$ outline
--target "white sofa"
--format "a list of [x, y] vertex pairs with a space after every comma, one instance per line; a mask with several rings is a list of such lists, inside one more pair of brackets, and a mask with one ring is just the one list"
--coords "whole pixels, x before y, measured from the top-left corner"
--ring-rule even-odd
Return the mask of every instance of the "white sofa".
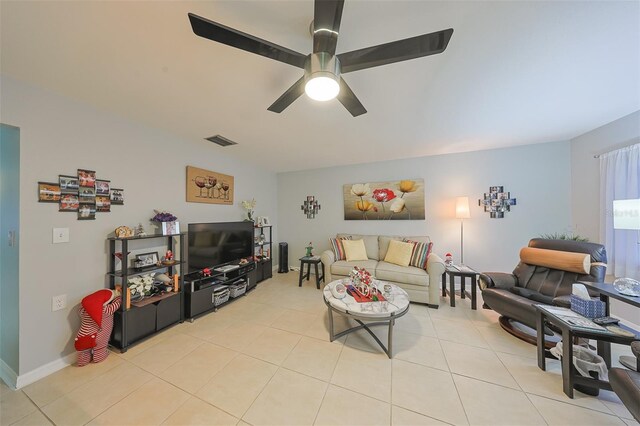
[[407, 239], [420, 242], [430, 242], [430, 238], [425, 236], [409, 237], [372, 235], [338, 234], [336, 238], [345, 237], [355, 240], [363, 239], [368, 259], [364, 261], [352, 261], [340, 260], [336, 261], [334, 252], [330, 250], [324, 251], [321, 256], [321, 260], [324, 266], [325, 279], [326, 283], [349, 276], [350, 272], [354, 266], [362, 267], [366, 269], [379, 280], [390, 282], [399, 286], [407, 292], [411, 301], [425, 304], [437, 308], [439, 304], [439, 286], [445, 267], [443, 260], [433, 252], [428, 257], [426, 270], [411, 266], [403, 267], [384, 261], [391, 240], [400, 240]]

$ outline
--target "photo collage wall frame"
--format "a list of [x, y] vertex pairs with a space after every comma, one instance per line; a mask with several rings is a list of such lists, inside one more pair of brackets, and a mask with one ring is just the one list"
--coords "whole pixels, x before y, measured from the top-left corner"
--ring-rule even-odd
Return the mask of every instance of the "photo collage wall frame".
[[490, 213], [490, 218], [504, 218], [505, 212], [511, 211], [511, 206], [516, 205], [516, 199], [510, 197], [510, 192], [505, 192], [503, 186], [491, 186], [489, 192], [490, 193], [484, 193], [484, 198], [478, 200], [478, 206], [484, 206], [484, 211]]
[[77, 175], [59, 175], [58, 183], [48, 182], [38, 182], [38, 202], [59, 203], [59, 212], [69, 212], [76, 213], [79, 220], [95, 220], [96, 212], [111, 212], [111, 205], [124, 205], [123, 189], [111, 188], [111, 181], [103, 179], [97, 179], [95, 171], [84, 169], [77, 169]]

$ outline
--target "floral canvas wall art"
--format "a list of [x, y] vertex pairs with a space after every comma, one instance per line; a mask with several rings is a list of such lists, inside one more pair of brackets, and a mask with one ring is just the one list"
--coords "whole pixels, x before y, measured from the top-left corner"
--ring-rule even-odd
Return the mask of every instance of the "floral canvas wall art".
[[406, 179], [408, 180], [377, 182], [366, 182], [343, 185], [344, 209], [344, 220], [425, 220], [424, 179]]

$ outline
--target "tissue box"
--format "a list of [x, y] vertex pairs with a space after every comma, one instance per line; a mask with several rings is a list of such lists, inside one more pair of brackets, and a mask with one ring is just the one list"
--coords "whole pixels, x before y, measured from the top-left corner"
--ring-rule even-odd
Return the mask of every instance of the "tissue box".
[[574, 295], [571, 295], [570, 300], [571, 306], [571, 310], [591, 319], [598, 318], [606, 316], [605, 307], [606, 309], [606, 304], [602, 301], [596, 298], [589, 300], [585, 300], [578, 297]]

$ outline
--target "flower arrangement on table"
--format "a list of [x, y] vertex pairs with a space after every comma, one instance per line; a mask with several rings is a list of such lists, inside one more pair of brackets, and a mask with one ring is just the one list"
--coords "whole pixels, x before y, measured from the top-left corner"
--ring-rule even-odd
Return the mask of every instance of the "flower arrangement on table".
[[253, 216], [256, 203], [255, 199], [251, 199], [253, 200], [246, 200], [241, 202], [242, 207], [247, 211], [247, 216], [246, 221], [254, 221]]
[[359, 292], [364, 296], [368, 296], [371, 292], [372, 276], [366, 269], [355, 266], [350, 273], [351, 282], [355, 289]]
[[154, 290], [154, 273], [148, 274], [132, 277], [128, 279], [128, 285], [131, 295], [132, 301], [140, 300], [153, 294]]
[[161, 225], [163, 235], [172, 235], [180, 233], [179, 224], [177, 221], [177, 217], [169, 212], [163, 211], [154, 210], [155, 214], [150, 220], [153, 222], [159, 222]]
[[155, 215], [150, 220], [153, 222], [173, 222], [177, 220], [176, 216], [168, 212], [164, 211], [159, 211], [154, 209]]

